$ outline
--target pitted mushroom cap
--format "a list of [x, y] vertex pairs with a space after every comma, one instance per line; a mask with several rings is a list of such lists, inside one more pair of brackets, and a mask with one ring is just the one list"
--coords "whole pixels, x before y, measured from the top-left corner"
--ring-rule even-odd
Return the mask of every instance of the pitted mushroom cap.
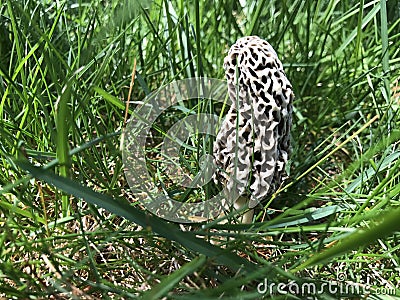
[[274, 192], [280, 186], [285, 175], [285, 167], [290, 150], [290, 136], [292, 105], [294, 97], [291, 85], [285, 74], [282, 64], [272, 46], [267, 42], [256, 36], [247, 36], [239, 39], [230, 49], [224, 60], [224, 67], [228, 85], [229, 96], [232, 103], [215, 141], [213, 151], [216, 164], [218, 168], [213, 181], [223, 183], [229, 192], [235, 189], [241, 195], [248, 195], [250, 199], [249, 207], [253, 207], [261, 200]]

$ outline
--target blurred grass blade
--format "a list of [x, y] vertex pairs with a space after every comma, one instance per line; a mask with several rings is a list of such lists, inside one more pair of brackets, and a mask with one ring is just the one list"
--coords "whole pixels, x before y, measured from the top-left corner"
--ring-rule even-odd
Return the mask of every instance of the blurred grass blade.
[[305, 210], [306, 211], [300, 211], [297, 215], [289, 217], [283, 218], [277, 223], [272, 220], [271, 222], [265, 222], [268, 224], [265, 226], [263, 226], [259, 229], [264, 229], [281, 228], [291, 226], [299, 225], [314, 222], [319, 219], [325, 218], [333, 214], [335, 214], [343, 210], [345, 208], [338, 205], [329, 206], [318, 208], [313, 207]]
[[[211, 223], [209, 224], [203, 225], [203, 228], [211, 227], [216, 229], [225, 230], [245, 230], [251, 228], [249, 227], [255, 228], [260, 231], [263, 230], [267, 230], [279, 228], [284, 228], [292, 226], [306, 225], [320, 219], [325, 218], [329, 216], [337, 213], [345, 209], [349, 209], [338, 205], [329, 206], [318, 208], [313, 207], [303, 210], [298, 210], [295, 215], [281, 218], [277, 221], [274, 219], [270, 221], [267, 221], [254, 224], [215, 224]], [[288, 208], [286, 215], [293, 213], [294, 210]]]
[[[69, 104], [71, 97], [71, 85], [68, 83], [64, 88], [60, 97], [56, 105], [56, 129], [57, 133], [56, 138], [56, 156], [59, 163], [59, 174], [63, 177], [69, 177], [70, 162], [69, 149], [69, 129], [71, 122], [71, 113], [69, 108]], [[68, 216], [70, 212], [70, 207], [69, 200], [67, 195], [62, 195], [62, 209], [63, 217]]]
[[171, 290], [186, 276], [194, 272], [206, 263], [206, 256], [200, 255], [171, 274], [167, 276], [157, 285], [143, 295], [141, 299], [148, 300], [159, 299]]
[[[124, 110], [126, 105], [119, 99], [117, 97], [113, 96], [99, 87], [95, 86], [94, 88], [93, 86], [93, 90], [99, 94], [101, 96], [108, 102], [114, 106], [118, 107], [119, 108], [122, 110]], [[131, 111], [130, 112], [131, 114]]]
[[348, 185], [345, 189], [346, 192], [349, 193], [353, 192], [357, 187], [361, 187], [363, 183], [367, 181], [377, 173], [383, 171], [395, 161], [397, 161], [400, 156], [400, 151], [397, 151], [387, 156], [382, 162], [377, 170], [372, 167], [370, 167], [358, 176], [352, 183]]
[[333, 258], [344, 254], [356, 249], [364, 247], [375, 242], [379, 239], [382, 239], [395, 232], [400, 231], [400, 224], [399, 220], [400, 214], [400, 208], [396, 208], [391, 211], [379, 214], [376, 219], [380, 221], [372, 225], [368, 228], [357, 229], [356, 231], [342, 240], [336, 245], [326, 250], [311, 257], [299, 266], [294, 269], [293, 272], [299, 271], [311, 266], [328, 262]]
[[[42, 224], [46, 224], [46, 222], [43, 218], [27, 209], [22, 209], [17, 206], [10, 203], [6, 199], [2, 199], [5, 198], [9, 195], [8, 194], [5, 194], [0, 197], [0, 208], [4, 210], [8, 210], [10, 212], [14, 214], [18, 214], [32, 220], [40, 222]], [[10, 194], [11, 198], [15, 197], [14, 195]]]
[[384, 83], [383, 92], [384, 97], [388, 105], [388, 117], [390, 121], [392, 117], [392, 109], [390, 105], [391, 103], [390, 97], [391, 93], [390, 89], [389, 74], [390, 69], [389, 62], [389, 55], [388, 48], [389, 46], [388, 27], [386, 0], [381, 0], [380, 3], [381, 30], [382, 52], [382, 67], [383, 75], [382, 73]]
[[68, 178], [64, 178], [53, 173], [53, 172], [36, 167], [25, 161], [14, 161], [18, 166], [24, 170], [29, 172], [35, 177], [46, 182], [67, 193], [79, 198], [83, 199], [89, 203], [103, 208], [112, 213], [125, 218], [145, 228], [150, 228], [153, 232], [170, 240], [174, 240], [189, 249], [205, 255], [213, 259], [219, 263], [227, 266], [236, 271], [243, 268], [247, 272], [254, 271], [255, 265], [233, 253], [227, 251], [211, 244], [202, 239], [197, 238], [194, 233], [180, 231], [177, 226], [162, 220], [132, 206], [127, 202], [120, 201], [109, 196], [95, 192], [91, 189], [76, 182]]
[[254, 32], [257, 26], [256, 25], [260, 24], [260, 20], [259, 18], [263, 8], [265, 7], [265, 0], [260, 1], [262, 2], [257, 2], [257, 7], [255, 12], [251, 15], [252, 17], [251, 22], [248, 29], [247, 30], [246, 35], [250, 35], [248, 36], [254, 35]]
[[[355, 28], [349, 35], [347, 38], [339, 48], [335, 51], [336, 56], [340, 56], [343, 55], [343, 52], [346, 47], [356, 38], [358, 32], [358, 28]], [[376, 5], [363, 19], [362, 21], [361, 28], [362, 29], [376, 16], [380, 9], [380, 5]]]

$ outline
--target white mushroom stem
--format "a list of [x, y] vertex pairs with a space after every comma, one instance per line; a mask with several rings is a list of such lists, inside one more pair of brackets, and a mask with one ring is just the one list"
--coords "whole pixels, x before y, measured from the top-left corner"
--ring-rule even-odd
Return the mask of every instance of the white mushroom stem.
[[[249, 210], [242, 214], [239, 218], [240, 222], [244, 224], [248, 224], [252, 223], [254, 214], [254, 209], [249, 209]], [[238, 211], [241, 211], [244, 207], [248, 205], [249, 201], [248, 197], [241, 196], [236, 200], [234, 204], [234, 208]]]

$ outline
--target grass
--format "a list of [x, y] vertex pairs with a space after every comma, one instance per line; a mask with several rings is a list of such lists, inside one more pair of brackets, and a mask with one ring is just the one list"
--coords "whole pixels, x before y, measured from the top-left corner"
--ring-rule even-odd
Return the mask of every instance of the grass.
[[[101, 298], [232, 299], [289, 298], [278, 290], [278, 283], [314, 284], [319, 288], [325, 283], [346, 280], [355, 284], [349, 291], [314, 293], [317, 299], [350, 298], [359, 292], [370, 299], [392, 299], [400, 295], [399, 256], [399, 147], [400, 9], [397, 1], [250, 1], [244, 6], [235, 1], [206, 1], [193, 3], [181, 1], [58, 1], [20, 0], [0, 3], [0, 223], [0, 298]], [[130, 191], [124, 175], [120, 144], [128, 95], [131, 103], [129, 113], [131, 117], [137, 104], [158, 87], [178, 79], [201, 76], [224, 79], [223, 58], [236, 39], [249, 34], [259, 35], [271, 43], [282, 60], [296, 95], [292, 135], [293, 154], [291, 158], [289, 179], [276, 195], [257, 207], [254, 223], [250, 225], [236, 224], [230, 217], [225, 225], [215, 222], [187, 225], [175, 224], [153, 216], [143, 209], [136, 194]], [[159, 142], [172, 124], [184, 116], [221, 110], [219, 106], [204, 100], [184, 103], [159, 118], [147, 149], [147, 162], [156, 182], [164, 185], [166, 191], [185, 199], [205, 200], [217, 192], [215, 185], [193, 191], [174, 184], [164, 171]], [[187, 140], [188, 148], [182, 148], [181, 162], [193, 176], [199, 169], [198, 158], [210, 149], [208, 136], [197, 135]], [[136, 60], [135, 83], [130, 91], [132, 70]], [[219, 239], [218, 245], [208, 243], [207, 239]], [[306, 295], [296, 294], [292, 299], [303, 299]], [[261, 295], [256, 288], [269, 288]], [[370, 290], [361, 289], [366, 282]]]

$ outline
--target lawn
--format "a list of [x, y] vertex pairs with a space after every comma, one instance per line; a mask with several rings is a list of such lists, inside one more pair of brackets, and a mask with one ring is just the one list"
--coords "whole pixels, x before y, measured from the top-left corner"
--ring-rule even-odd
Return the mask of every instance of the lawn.
[[[136, 299], [338, 299], [363, 298], [372, 299], [393, 299], [400, 296], [400, 28], [400, 4], [395, 0], [355, 1], [346, 0], [306, 1], [165, 1], [125, 0], [95, 1], [5, 0], [0, 5], [0, 298], [9, 299]], [[287, 169], [289, 176], [277, 192], [257, 206], [252, 224], [239, 224], [232, 213], [223, 217], [224, 221], [181, 223], [160, 218], [145, 209], [142, 190], [129, 187], [129, 156], [124, 149], [130, 124], [136, 124], [147, 119], [138, 109], [160, 88], [185, 78], [202, 77], [224, 80], [223, 58], [238, 38], [250, 35], [261, 36], [273, 46], [282, 62], [295, 94], [291, 139], [292, 151]], [[164, 155], [163, 146], [169, 128], [184, 118], [211, 112], [224, 116], [225, 104], [202, 98], [181, 101], [164, 111], [151, 126], [142, 146], [143, 164], [155, 189], [182, 203], [201, 203], [218, 194], [222, 187], [211, 183], [194, 189], [179, 184], [180, 173], [170, 174], [165, 161], [175, 157]], [[212, 138], [209, 134], [196, 134], [186, 139], [174, 162], [184, 166], [178, 170], [193, 178], [201, 168], [201, 155], [210, 153]], [[135, 132], [127, 137], [135, 139]]]

